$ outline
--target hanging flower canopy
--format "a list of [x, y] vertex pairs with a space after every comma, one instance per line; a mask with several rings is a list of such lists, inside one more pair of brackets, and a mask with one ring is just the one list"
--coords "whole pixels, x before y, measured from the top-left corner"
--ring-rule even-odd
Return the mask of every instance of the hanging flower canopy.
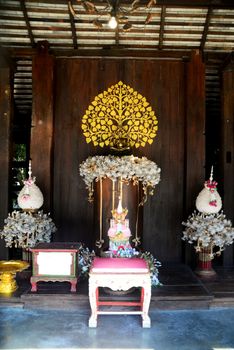
[[152, 195], [155, 187], [160, 181], [160, 174], [161, 170], [155, 162], [149, 160], [145, 157], [140, 158], [132, 156], [127, 156], [119, 157], [108, 155], [110, 156], [95, 156], [87, 158], [80, 166], [80, 173], [84, 180], [87, 188], [89, 192], [89, 199], [92, 200], [93, 194], [93, 182], [98, 181], [103, 178], [108, 178], [114, 181], [118, 180], [120, 178], [125, 182], [129, 183], [131, 180], [135, 184], [142, 183], [143, 188], [145, 196], [148, 193]]
[[114, 149], [122, 150], [132, 147], [144, 147], [147, 143], [152, 144], [153, 140], [156, 135], [158, 128], [158, 121], [152, 108], [145, 98], [131, 87], [120, 81], [103, 92], [96, 96], [94, 100], [89, 106], [85, 114], [82, 119], [82, 129], [87, 143], [92, 142], [94, 146], [98, 146], [102, 147], [109, 146]]

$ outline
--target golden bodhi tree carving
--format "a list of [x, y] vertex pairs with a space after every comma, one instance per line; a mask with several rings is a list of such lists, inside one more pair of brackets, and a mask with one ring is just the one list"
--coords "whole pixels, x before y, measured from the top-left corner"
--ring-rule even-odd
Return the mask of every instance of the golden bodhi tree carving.
[[120, 81], [115, 85], [111, 86], [108, 90], [96, 96], [94, 100], [89, 106], [82, 120], [82, 128], [87, 143], [93, 142], [94, 146], [101, 146], [99, 147], [109, 146], [117, 150], [126, 149], [133, 146], [137, 148], [141, 146], [144, 147], [147, 143], [151, 144], [158, 130], [158, 122], [154, 112], [146, 99], [146, 98], [129, 86]]

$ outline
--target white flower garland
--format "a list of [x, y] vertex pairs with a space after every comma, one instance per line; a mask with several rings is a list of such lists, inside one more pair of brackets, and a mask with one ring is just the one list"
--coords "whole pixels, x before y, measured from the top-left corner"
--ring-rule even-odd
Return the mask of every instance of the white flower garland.
[[121, 177], [123, 181], [128, 182], [133, 181], [134, 184], [137, 184], [138, 182], [142, 182], [144, 192], [146, 195], [147, 189], [151, 189], [150, 194], [153, 194], [153, 190], [155, 186], [159, 183], [160, 179], [160, 174], [161, 170], [155, 162], [149, 160], [145, 157], [139, 158], [132, 155], [120, 157], [108, 155], [109, 156], [95, 156], [87, 158], [80, 166], [80, 174], [84, 179], [86, 185], [89, 191], [90, 198], [93, 192], [93, 186], [92, 188], [93, 181], [98, 181], [102, 178], [109, 178], [114, 181]]
[[197, 242], [197, 246], [195, 246], [196, 251], [198, 252], [203, 248], [216, 246], [220, 249], [214, 254], [221, 254], [221, 251], [223, 251], [225, 245], [231, 245], [234, 240], [234, 229], [230, 220], [227, 220], [223, 212], [219, 213], [211, 214], [197, 213], [196, 211], [188, 218], [187, 222], [181, 222], [186, 228], [183, 234], [182, 240], [186, 240], [191, 244], [195, 241]]
[[8, 217], [4, 221], [4, 228], [0, 233], [0, 237], [4, 239], [7, 247], [14, 247], [29, 248], [34, 247], [37, 243], [42, 242], [50, 242], [52, 233], [56, 231], [56, 228], [52, 220], [49, 216], [49, 214], [44, 214], [42, 210], [36, 213], [14, 211], [8, 214]]

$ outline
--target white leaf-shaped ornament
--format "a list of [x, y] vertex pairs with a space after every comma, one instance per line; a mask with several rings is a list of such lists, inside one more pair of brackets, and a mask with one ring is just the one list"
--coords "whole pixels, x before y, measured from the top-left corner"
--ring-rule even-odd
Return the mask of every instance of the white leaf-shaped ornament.
[[26, 210], [36, 210], [40, 208], [43, 204], [44, 200], [43, 195], [38, 186], [33, 182], [29, 184], [26, 181], [24, 186], [20, 192], [18, 196], [18, 204], [21, 209]]
[[204, 189], [200, 192], [196, 200], [196, 207], [199, 212], [207, 214], [212, 214], [217, 213], [221, 210], [222, 206], [222, 201], [220, 196], [216, 189], [211, 190], [208, 186], [207, 188], [207, 183], [206, 181]]

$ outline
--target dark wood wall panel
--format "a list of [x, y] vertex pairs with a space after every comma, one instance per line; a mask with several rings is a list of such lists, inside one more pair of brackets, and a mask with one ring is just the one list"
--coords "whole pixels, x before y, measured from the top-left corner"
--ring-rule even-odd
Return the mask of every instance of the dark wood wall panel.
[[[161, 181], [156, 188], [155, 195], [151, 197], [144, 207], [143, 242], [144, 249], [152, 251], [161, 261], [180, 261], [181, 257], [181, 227], [183, 202], [183, 183], [184, 127], [183, 123], [184, 105], [184, 91], [183, 62], [157, 61], [136, 61], [135, 66], [136, 78], [134, 83], [139, 91], [144, 94], [153, 107], [159, 120], [159, 127], [158, 134], [153, 143], [153, 144], [139, 150], [140, 155], [145, 155], [150, 159], [156, 162], [162, 168]], [[128, 69], [131, 70], [130, 64]]]
[[42, 50], [44, 51], [38, 53], [33, 59], [32, 66], [32, 74], [33, 78], [32, 85], [33, 96], [32, 115], [31, 143], [30, 146], [30, 155], [32, 159], [32, 167], [33, 175], [36, 175], [37, 180], [37, 184], [40, 188], [44, 196], [44, 202], [43, 209], [46, 211], [51, 211], [53, 204], [51, 200], [52, 196], [52, 170], [53, 162], [52, 158], [53, 136], [53, 100], [54, 84], [53, 80], [54, 68], [54, 58], [47, 53], [49, 52]]
[[191, 61], [186, 63], [186, 69], [185, 73], [186, 77], [186, 118], [185, 125], [186, 123], [185, 148], [186, 158], [185, 169], [186, 177], [185, 182], [186, 190], [186, 196], [185, 201], [186, 209], [185, 214], [188, 215], [195, 209], [195, 201], [198, 194], [202, 189], [205, 178], [205, 139], [204, 135], [205, 129], [205, 66], [202, 60], [202, 57], [196, 50], [191, 57]]
[[[202, 56], [198, 51], [194, 51], [189, 62], [185, 63], [185, 94], [186, 98], [185, 111], [185, 127], [186, 131], [184, 148], [185, 152], [184, 173], [184, 220], [196, 209], [195, 204], [196, 197], [203, 188], [203, 184], [205, 180], [205, 111], [205, 66], [202, 60]], [[192, 264], [196, 258], [194, 247], [186, 243], [185, 246], [185, 263]]]
[[[12, 102], [11, 75], [11, 71], [10, 67], [6, 67], [0, 60], [0, 228], [2, 228], [4, 224], [4, 219], [7, 217], [9, 208], [9, 190], [10, 176], [11, 154], [11, 131], [12, 109]], [[0, 259], [8, 259], [8, 250], [5, 246], [4, 240], [0, 240]]]
[[161, 261], [181, 261], [181, 224], [183, 213], [184, 132], [184, 63], [180, 61], [126, 60], [122, 59], [102, 59], [57, 59], [55, 76], [54, 143], [54, 199], [53, 203], [55, 221], [59, 229], [54, 239], [69, 241], [77, 240], [92, 244], [94, 236], [95, 207], [87, 202], [87, 192], [78, 172], [79, 164], [90, 155], [101, 154], [102, 150], [86, 144], [85, 139], [81, 131], [81, 119], [86, 109], [96, 95], [121, 80], [131, 86], [145, 96], [157, 114], [159, 121], [159, 132], [153, 144], [134, 152], [135, 155], [144, 156], [155, 161], [162, 169], [162, 180], [156, 189], [156, 195], [150, 198], [144, 209], [144, 248], [151, 250]]
[[93, 241], [92, 237], [93, 233], [93, 205], [87, 202], [87, 192], [79, 175], [79, 164], [91, 154], [94, 153], [91, 147], [84, 142], [81, 129], [81, 119], [87, 106], [97, 93], [99, 64], [99, 60], [95, 61], [85, 60], [70, 60], [62, 59], [56, 61], [56, 78], [55, 101], [54, 146], [54, 213], [55, 221], [59, 229], [55, 236], [55, 240], [66, 241], [82, 241], [89, 244]]
[[[232, 223], [234, 223], [234, 188], [233, 184], [234, 180], [234, 71], [233, 64], [229, 64], [223, 73], [222, 82], [223, 87], [222, 110], [221, 128], [222, 132], [222, 156], [221, 160], [222, 176], [222, 182], [221, 186], [223, 187], [223, 206], [224, 212], [228, 219], [232, 220]], [[231, 265], [234, 263], [233, 256], [234, 258], [233, 245], [225, 249], [223, 256], [224, 265]]]

